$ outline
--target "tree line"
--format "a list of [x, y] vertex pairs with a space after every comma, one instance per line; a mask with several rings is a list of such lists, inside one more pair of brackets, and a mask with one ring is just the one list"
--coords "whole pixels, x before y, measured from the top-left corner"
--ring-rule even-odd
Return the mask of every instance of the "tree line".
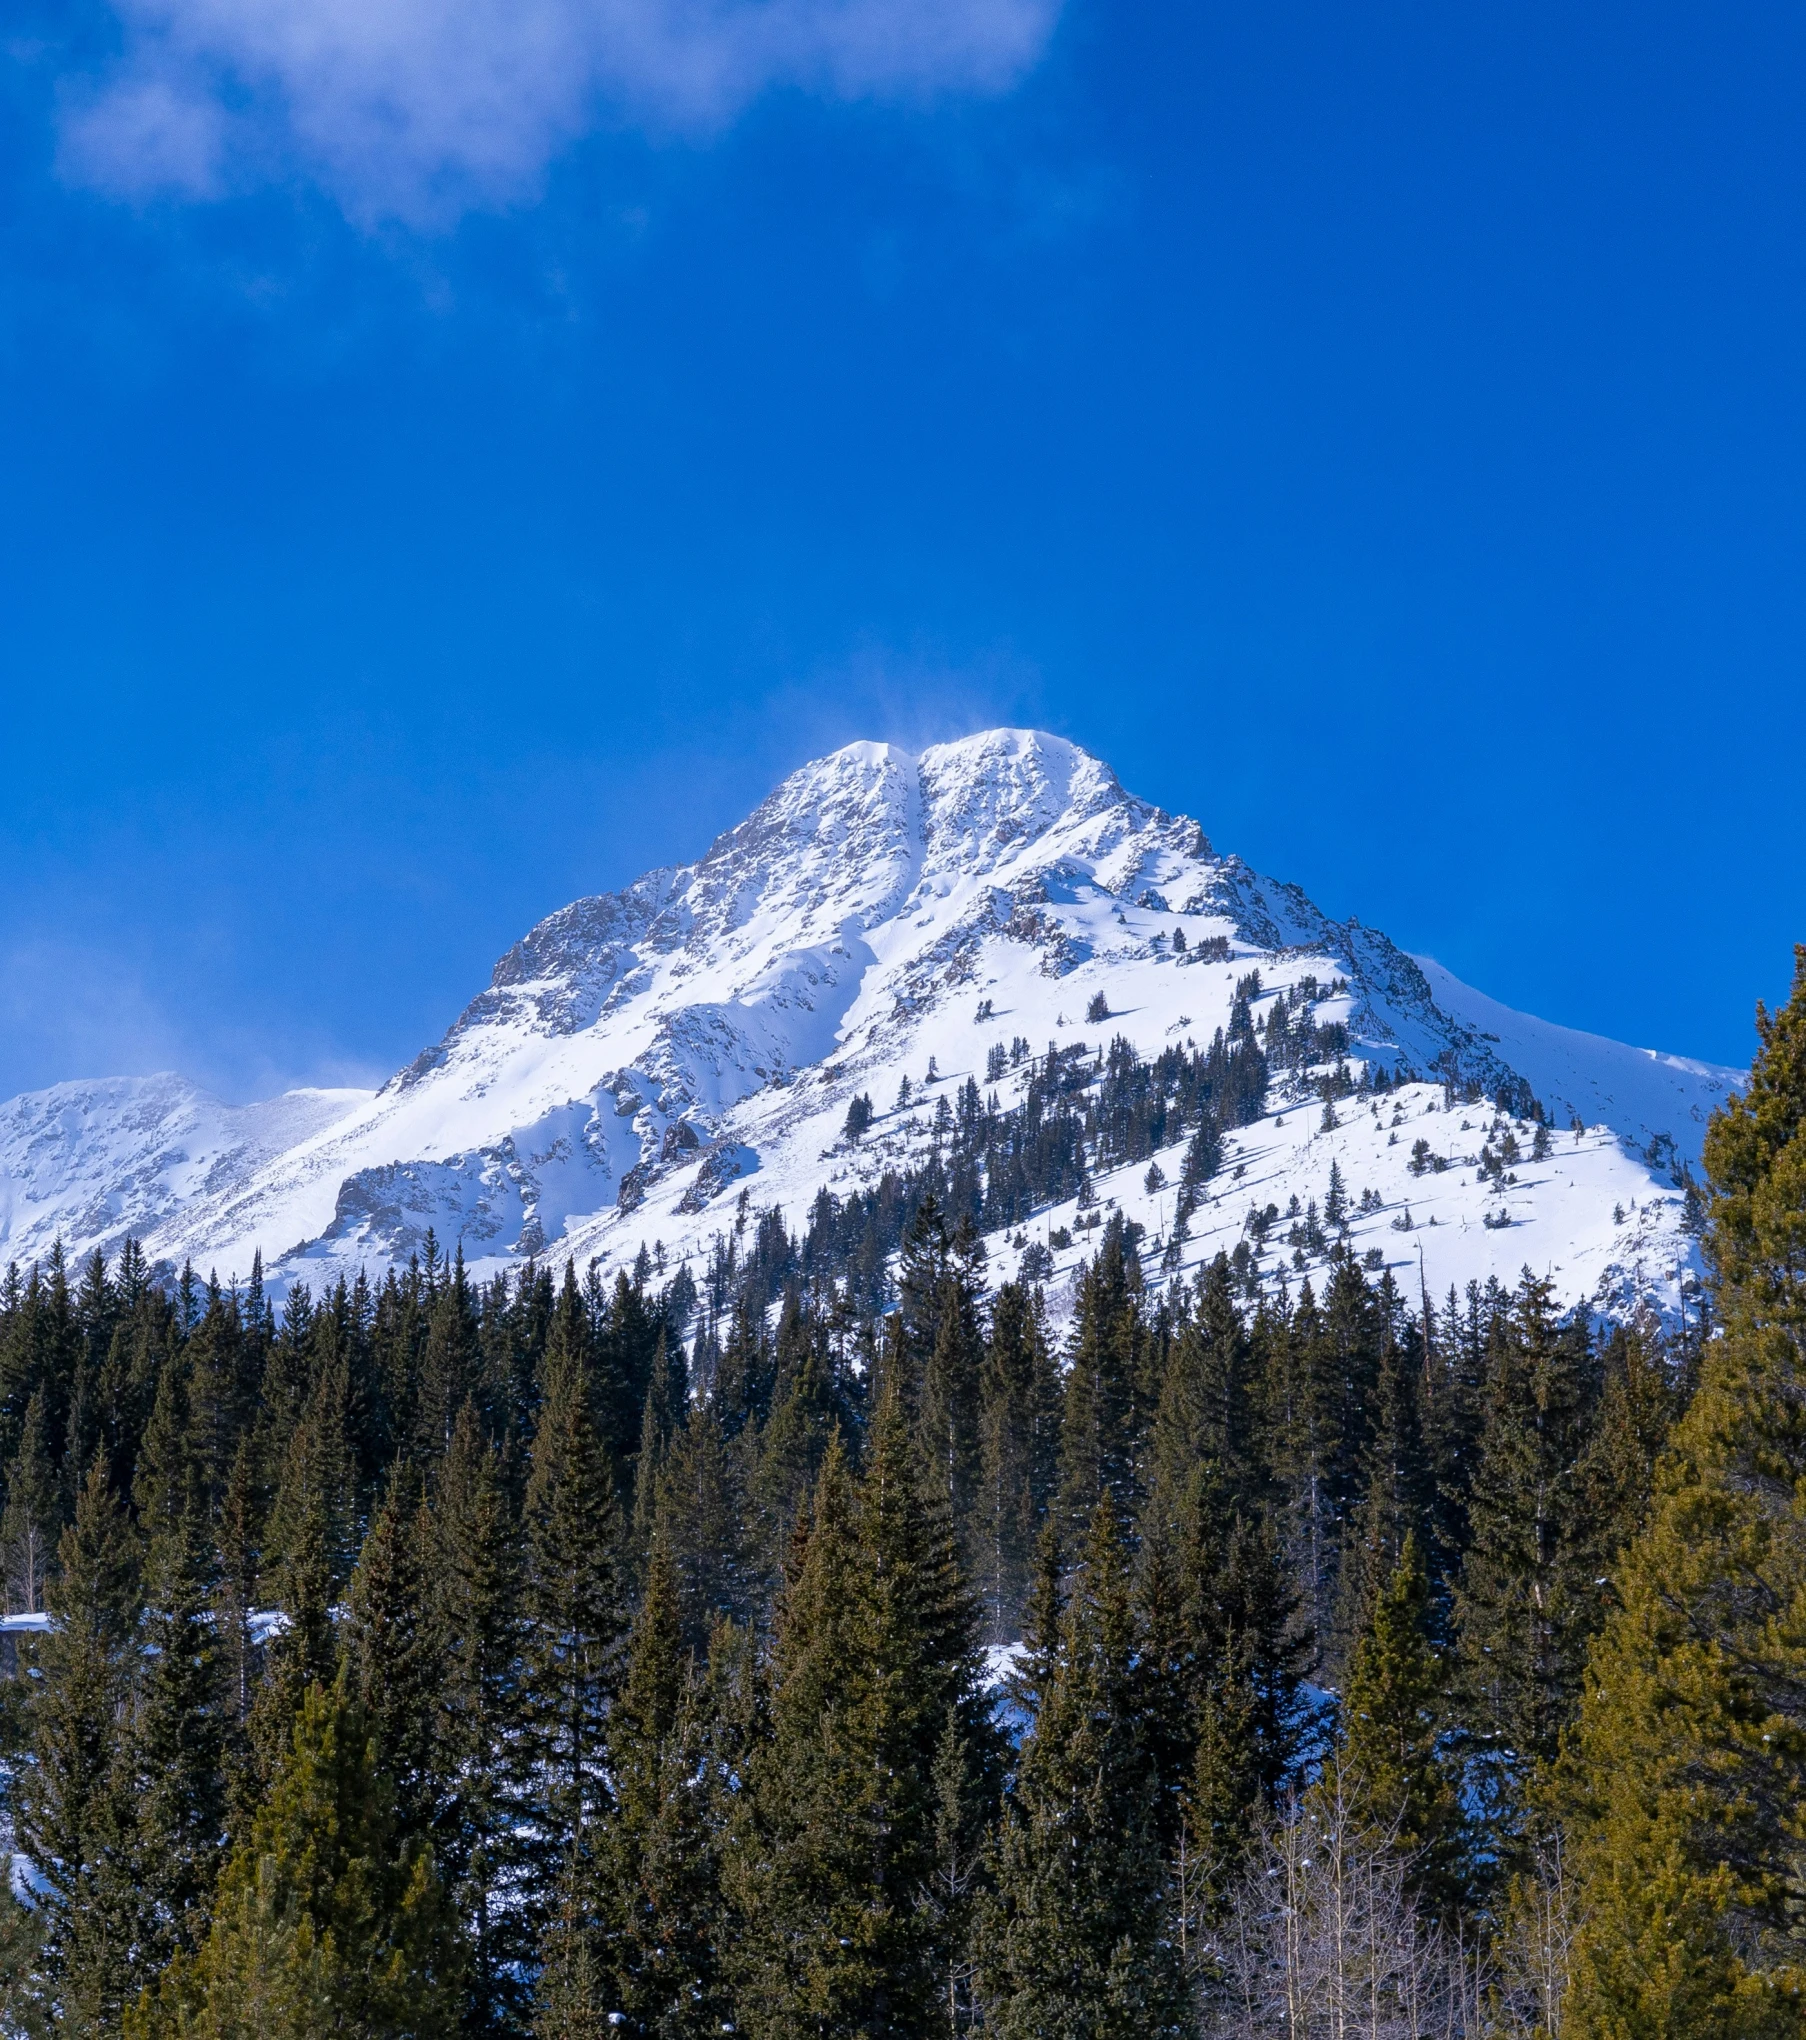
[[1118, 1216], [1100, 1228], [1059, 1351], [1033, 1285], [990, 1282], [976, 1219], [922, 1188], [877, 1301], [773, 1239], [709, 1272], [530, 1268], [478, 1284], [431, 1243], [405, 1270], [284, 1299], [150, 1272], [139, 1252], [11, 1272], [0, 1294], [0, 1540], [9, 1613], [34, 1615], [0, 1690], [15, 1893], [0, 1908], [0, 2027], [23, 2034], [922, 2035], [1789, 2034], [1801, 2031], [1806, 1740], [1806, 1394], [1806, 953], [1791, 1004], [1761, 1022], [1752, 1081], [1709, 1131], [1711, 1336], [1560, 1312], [1546, 1280], [1411, 1298], [1331, 1241], [1316, 1280], [1249, 1286], [1222, 1257], [1189, 1284], [1161, 1279]]

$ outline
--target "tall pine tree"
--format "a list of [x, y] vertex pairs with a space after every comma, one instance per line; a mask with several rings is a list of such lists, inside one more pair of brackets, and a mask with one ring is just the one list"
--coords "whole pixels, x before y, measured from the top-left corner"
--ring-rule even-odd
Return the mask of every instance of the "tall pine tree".
[[1707, 1249], [1722, 1335], [1704, 1348], [1699, 1388], [1659, 1467], [1651, 1516], [1619, 1568], [1620, 1604], [1593, 1651], [1569, 1767], [1572, 1860], [1580, 1885], [1582, 1922], [1562, 2030], [1584, 2040], [1627, 2034], [1658, 2040], [1798, 2033], [1806, 1978], [1800, 1926], [1806, 1870], [1799, 1811], [1806, 1798], [1806, 1260], [1806, 948], [1799, 949], [1790, 1003], [1773, 1017], [1758, 1009], [1760, 1044], [1748, 1087], [1709, 1126], [1704, 1159], [1714, 1193]]

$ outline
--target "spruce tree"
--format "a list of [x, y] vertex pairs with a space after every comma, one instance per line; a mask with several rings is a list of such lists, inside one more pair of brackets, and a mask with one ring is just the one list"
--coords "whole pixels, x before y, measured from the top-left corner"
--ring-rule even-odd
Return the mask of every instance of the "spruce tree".
[[1060, 1379], [1048, 1348], [1040, 1295], [1014, 1283], [1004, 1285], [996, 1295], [979, 1378], [979, 1491], [974, 1516], [979, 1557], [976, 1575], [988, 1640], [1001, 1644], [1017, 1637], [1030, 1589], [1037, 1537], [1057, 1480]]
[[0, 1519], [0, 1565], [4, 1566], [2, 1589], [7, 1614], [35, 1614], [44, 1611], [46, 1589], [62, 1524], [61, 1498], [49, 1431], [47, 1394], [42, 1384], [33, 1391], [23, 1415], [19, 1450], [6, 1470], [6, 1504]]
[[309, 1690], [267, 1802], [222, 1875], [210, 1933], [195, 1956], [178, 1956], [153, 1993], [147, 1991], [127, 2022], [129, 2040], [310, 2040], [333, 2031], [387, 2040], [448, 2040], [457, 2031], [458, 1951], [451, 1915], [435, 1876], [430, 1851], [396, 1842], [387, 1787], [360, 1712], [341, 1682]]
[[1482, 1428], [1468, 1505], [1471, 1530], [1455, 1602], [1464, 1681], [1474, 1709], [1473, 1726], [1502, 1765], [1511, 1790], [1531, 1763], [1549, 1758], [1578, 1698], [1587, 1640], [1603, 1611], [1601, 1529], [1586, 1505], [1594, 1416], [1585, 1328], [1558, 1325], [1548, 1282], [1526, 1275], [1507, 1316], [1494, 1327], [1484, 1394]]
[[692, 1657], [683, 1649], [676, 1571], [663, 1545], [655, 1542], [650, 1555], [646, 1590], [636, 1620], [610, 1748], [617, 1808], [604, 1838], [597, 1875], [597, 1982], [607, 1981], [607, 2003], [627, 2033], [679, 2040], [719, 2033], [732, 2015], [722, 1977], [719, 1868], [707, 1797], [698, 1784], [708, 1765], [703, 1700]]
[[746, 1520], [745, 1483], [740, 1458], [725, 1436], [713, 1403], [693, 1405], [673, 1438], [662, 1477], [655, 1516], [656, 1534], [665, 1538], [678, 1574], [686, 1648], [705, 1651], [716, 1624], [722, 1619], [739, 1625], [751, 1621], [760, 1603], [761, 1571]]
[[140, 1533], [146, 1538], [146, 1606], [136, 1697], [124, 1754], [134, 1806], [135, 1887], [139, 1903], [140, 1959], [156, 1966], [180, 1949], [193, 1950], [204, 1931], [226, 1834], [227, 1696], [211, 1605], [214, 1582], [205, 1467], [191, 1425], [183, 1365], [166, 1368], [138, 1461], [137, 1503]]
[[294, 1720], [309, 1686], [332, 1681], [338, 1657], [331, 1612], [349, 1576], [355, 1550], [354, 1477], [345, 1429], [348, 1376], [342, 1356], [332, 1355], [310, 1388], [307, 1404], [287, 1440], [280, 1482], [265, 1531], [261, 1592], [265, 1607], [279, 1611], [284, 1623], [267, 1650], [264, 1674], [252, 1704], [248, 1734], [258, 1779], [266, 1789], [285, 1757]]
[[1179, 1949], [1171, 1933], [1172, 1895], [1158, 1833], [1157, 1785], [1132, 1708], [1134, 1636], [1125, 1563], [1108, 1501], [1099, 1502], [1061, 1628], [1058, 1660], [1006, 1805], [996, 1856], [996, 1890], [981, 1906], [977, 1981], [989, 2029], [1008, 2040], [1142, 2040], [1187, 2031], [1188, 2009]]
[[474, 1301], [464, 1270], [460, 1243], [451, 1276], [438, 1291], [430, 1313], [424, 1347], [420, 1355], [414, 1401], [416, 1451], [429, 1463], [448, 1452], [456, 1422], [465, 1403], [477, 1399], [483, 1383], [480, 1332]]
[[465, 2025], [479, 2032], [518, 2031], [526, 2024], [527, 1980], [535, 1958], [536, 1923], [525, 1913], [528, 1722], [522, 1667], [522, 1573], [518, 1531], [495, 1452], [482, 1436], [474, 1405], [467, 1402], [455, 1425], [432, 1508], [436, 1579], [434, 1620], [442, 1635], [446, 1666], [433, 1735], [446, 1788], [437, 1816], [434, 1855], [462, 1925], [467, 1948]]
[[1806, 1796], [1806, 1527], [1799, 1500], [1806, 1477], [1806, 1285], [1799, 1245], [1806, 1228], [1806, 948], [1798, 949], [1791, 1001], [1772, 1017], [1758, 1008], [1759, 1047], [1747, 1088], [1708, 1127], [1704, 1161], [1714, 1195], [1706, 1247], [1721, 1334], [1703, 1350], [1699, 1388], [1659, 1465], [1649, 1521], [1624, 1555], [1617, 1578], [1621, 1603], [1593, 1649], [1569, 1765], [1570, 1845], [1583, 1916], [1562, 2029], [1584, 2040], [1627, 2034], [1661, 2040], [1798, 2033], [1800, 2020], [1802, 1849], [1798, 1811]]
[[981, 1558], [975, 1509], [980, 1469], [980, 1376], [984, 1352], [977, 1290], [958, 1266], [950, 1266], [940, 1283], [934, 1337], [922, 1367], [916, 1425], [923, 1461], [962, 1539], [967, 1569], [976, 1572]]
[[74, 1518], [60, 1541], [58, 1575], [50, 1594], [51, 1629], [35, 1642], [36, 1678], [28, 1712], [31, 1759], [19, 1788], [17, 1840], [41, 1877], [43, 1994], [77, 2030], [114, 2031], [129, 1987], [137, 1921], [132, 1889], [132, 1805], [117, 1732], [131, 1701], [141, 1588], [139, 1551], [124, 1511], [109, 1486], [102, 1456], [95, 1457], [77, 1498]]
[[1374, 1602], [1397, 1571], [1408, 1540], [1415, 1536], [1427, 1566], [1427, 1542], [1434, 1518], [1432, 1478], [1420, 1420], [1421, 1356], [1413, 1328], [1404, 1325], [1392, 1302], [1388, 1276], [1382, 1295], [1383, 1326], [1376, 1378], [1374, 1411], [1360, 1477], [1361, 1498], [1355, 1510], [1341, 1566], [1335, 1660], [1339, 1666], [1368, 1618]]
[[396, 1832], [404, 1842], [430, 1840], [448, 1788], [438, 1730], [438, 1711], [448, 1672], [441, 1604], [436, 1595], [432, 1523], [416, 1478], [399, 1461], [372, 1523], [351, 1581], [343, 1653], [349, 1695], [362, 1711], [393, 1794]]
[[775, 1646], [770, 1731], [748, 1766], [750, 1827], [730, 1862], [744, 1940], [737, 1952], [740, 2025], [755, 2036], [918, 2033], [938, 2002], [948, 1952], [937, 1940], [940, 1916], [923, 1902], [936, 1861], [935, 1761], [952, 1707], [977, 1766], [990, 1746], [977, 1685], [974, 1611], [962, 1584], [944, 1505], [919, 1465], [900, 1395], [892, 1388], [878, 1410], [865, 1480], [856, 1486], [837, 1442], [831, 1447], [784, 1598]]
[[1418, 1535], [1408, 1532], [1393, 1573], [1376, 1597], [1352, 1651], [1343, 1703], [1341, 1747], [1320, 1790], [1324, 1800], [1406, 1859], [1409, 1883], [1444, 1913], [1460, 1896], [1460, 1812], [1455, 1781], [1440, 1755], [1439, 1738], [1446, 1719], [1447, 1667], [1435, 1648], [1429, 1582]]
[[529, 1909], [542, 1915], [549, 1887], [566, 1858], [591, 1854], [608, 1801], [606, 1755], [607, 1716], [618, 1677], [618, 1646], [622, 1625], [617, 1567], [620, 1527], [609, 1457], [591, 1405], [589, 1385], [572, 1356], [555, 1342], [549, 1348], [524, 1509], [526, 1553], [524, 1675], [530, 1702], [532, 1767], [538, 1806]]
[[1135, 1397], [1143, 1330], [1125, 1266], [1122, 1229], [1118, 1213], [1106, 1228], [1098, 1254], [1080, 1279], [1061, 1425], [1061, 1466], [1059, 1500], [1063, 1535], [1076, 1547], [1083, 1543], [1100, 1494], [1125, 1511], [1133, 1506], [1137, 1485], [1138, 1414]]
[[786, 1295], [776, 1340], [776, 1375], [770, 1416], [756, 1434], [750, 1488], [763, 1525], [764, 1571], [775, 1573], [812, 1491], [837, 1413], [823, 1327], [794, 1289]]

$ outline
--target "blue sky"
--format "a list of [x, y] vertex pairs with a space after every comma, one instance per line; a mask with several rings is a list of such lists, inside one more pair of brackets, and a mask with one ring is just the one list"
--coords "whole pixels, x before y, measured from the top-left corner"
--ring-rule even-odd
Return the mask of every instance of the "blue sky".
[[525, 926], [570, 898], [699, 851], [795, 763], [858, 735], [921, 742], [1006, 720], [1061, 730], [1249, 858], [1520, 1007], [1623, 1038], [1741, 1063], [1755, 998], [1783, 996], [1806, 908], [1801, 848], [1806, 446], [1806, 16], [1785, 7], [1099, 4], [1099, 0], [726, 0], [292, 0], [13, 0], [0, 57], [0, 1094], [70, 1076], [177, 1066], [239, 1098], [289, 1081], [379, 1077], [437, 1035]]

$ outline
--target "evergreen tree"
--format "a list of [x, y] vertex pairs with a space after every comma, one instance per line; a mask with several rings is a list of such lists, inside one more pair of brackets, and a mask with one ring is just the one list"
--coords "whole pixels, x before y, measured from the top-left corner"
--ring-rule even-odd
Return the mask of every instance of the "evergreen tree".
[[146, 1542], [146, 1601], [135, 1705], [124, 1752], [133, 1804], [139, 1959], [155, 1967], [182, 1948], [192, 1950], [204, 1932], [224, 1842], [227, 1804], [227, 1696], [212, 1617], [213, 1552], [208, 1519], [206, 1470], [193, 1435], [185, 1386], [186, 1369], [177, 1363], [165, 1370], [138, 1462], [138, 1522]]
[[1404, 1326], [1394, 1305], [1387, 1276], [1381, 1300], [1383, 1324], [1377, 1370], [1374, 1411], [1360, 1479], [1361, 1490], [1341, 1568], [1336, 1659], [1340, 1662], [1368, 1619], [1375, 1600], [1395, 1574], [1408, 1541], [1416, 1536], [1423, 1557], [1435, 1513], [1432, 1480], [1420, 1419], [1421, 1356], [1413, 1327]]
[[916, 1426], [923, 1459], [957, 1529], [969, 1533], [963, 1540], [968, 1567], [975, 1571], [979, 1560], [975, 1504], [980, 1470], [980, 1376], [984, 1352], [977, 1290], [958, 1266], [950, 1266], [939, 1282], [934, 1337], [921, 1371]]
[[1550, 1757], [1577, 1700], [1588, 1637], [1602, 1613], [1600, 1528], [1586, 1506], [1593, 1418], [1585, 1328], [1557, 1326], [1549, 1284], [1526, 1275], [1508, 1315], [1495, 1324], [1484, 1395], [1483, 1424], [1469, 1502], [1471, 1534], [1456, 1598], [1465, 1684], [1475, 1707], [1474, 1725], [1516, 1780], [1528, 1763]]
[[1051, 1501], [1058, 1470], [1059, 1376], [1048, 1349], [1040, 1294], [1009, 1283], [997, 1292], [979, 1378], [979, 1438], [980, 1484], [974, 1512], [979, 1556], [976, 1574], [988, 1640], [1001, 1644], [1017, 1636], [1030, 1589], [1038, 1530]]
[[1650, 1518], [1619, 1567], [1620, 1604], [1593, 1650], [1566, 1777], [1572, 1801], [1570, 1831], [1582, 1921], [1562, 2029], [1585, 2040], [1608, 2035], [1735, 2038], [1799, 2031], [1802, 1852], [1797, 1810], [1806, 1796], [1806, 1643], [1799, 1614], [1806, 1597], [1806, 1528], [1799, 1501], [1806, 1475], [1806, 1284], [1798, 1244], [1806, 1230], [1806, 948], [1800, 949], [1791, 1001], [1772, 1017], [1758, 1008], [1760, 1044], [1748, 1087], [1708, 1127], [1704, 1161], [1714, 1193], [1707, 1249], [1722, 1334], [1703, 1350], [1699, 1388], [1660, 1463]]
[[331, 1611], [348, 1580], [356, 1547], [354, 1473], [346, 1432], [348, 1372], [343, 1356], [328, 1349], [328, 1359], [312, 1384], [304, 1411], [288, 1437], [281, 1479], [265, 1530], [262, 1592], [265, 1607], [279, 1611], [285, 1622], [268, 1649], [264, 1675], [253, 1700], [248, 1730], [257, 1776], [266, 1789], [285, 1758], [295, 1716], [310, 1685], [331, 1682], [338, 1658]]
[[349, 1693], [375, 1741], [377, 1757], [392, 1791], [396, 1832], [404, 1843], [430, 1840], [448, 1788], [443, 1775], [437, 1716], [448, 1673], [441, 1605], [434, 1591], [433, 1528], [422, 1493], [400, 1462], [371, 1525], [351, 1581], [343, 1657]]
[[1085, 1555], [1062, 1622], [1058, 1660], [1006, 1806], [997, 1853], [997, 1889], [981, 1908], [978, 1983], [989, 2029], [1010, 2040], [1142, 2040], [1188, 2030], [1188, 2008], [1178, 1946], [1168, 1935], [1171, 1895], [1158, 1833], [1157, 1786], [1132, 1709], [1134, 1639], [1126, 1568], [1107, 1499], [1097, 1504]]
[[1353, 1648], [1342, 1709], [1343, 1743], [1320, 1789], [1323, 1800], [1405, 1858], [1411, 1885], [1445, 1912], [1460, 1893], [1459, 1806], [1455, 1783], [1438, 1750], [1449, 1679], [1432, 1639], [1433, 1618], [1428, 1577], [1416, 1531], [1407, 1533], [1395, 1570], [1374, 1601], [1368, 1619]]
[[438, 1813], [434, 1853], [462, 1926], [467, 1950], [465, 2027], [483, 2033], [519, 2031], [525, 2026], [530, 1971], [536, 1952], [536, 1923], [524, 1913], [527, 1724], [521, 1653], [522, 1572], [518, 1533], [495, 1453], [481, 1435], [474, 1404], [467, 1403], [455, 1424], [432, 1512], [437, 1580], [435, 1619], [443, 1639], [446, 1666], [433, 1735], [446, 1788]]
[[597, 1826], [608, 1804], [605, 1742], [622, 1623], [617, 1573], [620, 1524], [608, 1454], [591, 1405], [588, 1384], [568, 1350], [551, 1343], [525, 1499], [526, 1581], [525, 1681], [531, 1707], [533, 1772], [539, 1807], [529, 1908], [543, 1914], [546, 1893], [561, 1864], [573, 1854], [584, 1859], [595, 1849]]
[[463, 1264], [461, 1243], [450, 1276], [432, 1302], [413, 1401], [417, 1451], [429, 1462], [447, 1453], [459, 1414], [467, 1401], [475, 1401], [482, 1388], [482, 1360], [480, 1327]]
[[719, 1870], [707, 1799], [697, 1784], [707, 1767], [707, 1742], [694, 1660], [683, 1650], [676, 1570], [662, 1544], [655, 1542], [650, 1558], [646, 1591], [635, 1624], [611, 1748], [617, 1809], [604, 1840], [598, 1876], [601, 1956], [593, 1965], [626, 2032], [674, 2040], [719, 2033], [732, 2015], [722, 1978]]
[[379, 2040], [448, 2040], [457, 2030], [457, 1941], [429, 1853], [418, 1846], [397, 1845], [384, 1778], [362, 1719], [342, 1680], [333, 1689], [310, 1688], [268, 1801], [222, 1875], [211, 1931], [197, 1955], [177, 1957], [155, 1991], [146, 1993], [127, 2024], [131, 2040], [308, 2040], [329, 2032], [355, 2033]]
[[1656, 1463], [1683, 1405], [1682, 1388], [1666, 1344], [1653, 1324], [1640, 1320], [1611, 1328], [1601, 1354], [1602, 1385], [1596, 1439], [1590, 1457], [1587, 1507], [1602, 1551], [1615, 1558], [1642, 1528], [1653, 1495]]
[[776, 1340], [776, 1375], [770, 1416], [757, 1433], [751, 1487], [764, 1530], [765, 1571], [775, 1573], [812, 1491], [836, 1416], [836, 1402], [823, 1328], [794, 1289], [786, 1294]]
[[4, 1564], [3, 1595], [7, 1614], [42, 1613], [54, 1553], [62, 1526], [61, 1498], [49, 1432], [48, 1399], [43, 1385], [34, 1390], [25, 1408], [19, 1450], [6, 1471], [6, 1504], [0, 1519], [0, 1564]]
[[1125, 1262], [1122, 1228], [1118, 1213], [1106, 1228], [1098, 1255], [1081, 1276], [1061, 1427], [1061, 1472], [1059, 1502], [1063, 1531], [1075, 1547], [1082, 1544], [1100, 1495], [1108, 1495], [1119, 1509], [1133, 1507], [1137, 1486], [1138, 1411], [1135, 1403], [1142, 1329]]
[[934, 1762], [951, 1706], [976, 1754], [988, 1741], [977, 1689], [974, 1612], [962, 1587], [945, 1514], [925, 1490], [899, 1393], [892, 1389], [879, 1407], [866, 1479], [857, 1489], [837, 1441], [824, 1464], [809, 1524], [784, 1594], [775, 1648], [770, 1731], [749, 1765], [750, 1831], [730, 1862], [744, 1941], [738, 1952], [740, 2022], [754, 2036], [917, 2033], [937, 2005], [948, 1952], [936, 1943], [937, 1914], [922, 1902], [936, 1863]]
[[655, 1534], [665, 1540], [678, 1574], [685, 1646], [694, 1651], [705, 1650], [717, 1622], [749, 1623], [760, 1605], [760, 1573], [747, 1527], [742, 1466], [723, 1433], [713, 1402], [693, 1405], [672, 1440], [659, 1492]]
[[51, 1628], [35, 1644], [37, 1678], [27, 1713], [31, 1756], [19, 1789], [17, 1840], [41, 1877], [42, 1959], [43, 1998], [77, 2031], [114, 2032], [130, 1985], [136, 1910], [131, 1891], [132, 1809], [119, 1750], [119, 1728], [129, 1709], [140, 1599], [140, 1561], [132, 1531], [97, 1455], [77, 1497], [74, 1518], [60, 1540], [58, 1576], [50, 1594]]

